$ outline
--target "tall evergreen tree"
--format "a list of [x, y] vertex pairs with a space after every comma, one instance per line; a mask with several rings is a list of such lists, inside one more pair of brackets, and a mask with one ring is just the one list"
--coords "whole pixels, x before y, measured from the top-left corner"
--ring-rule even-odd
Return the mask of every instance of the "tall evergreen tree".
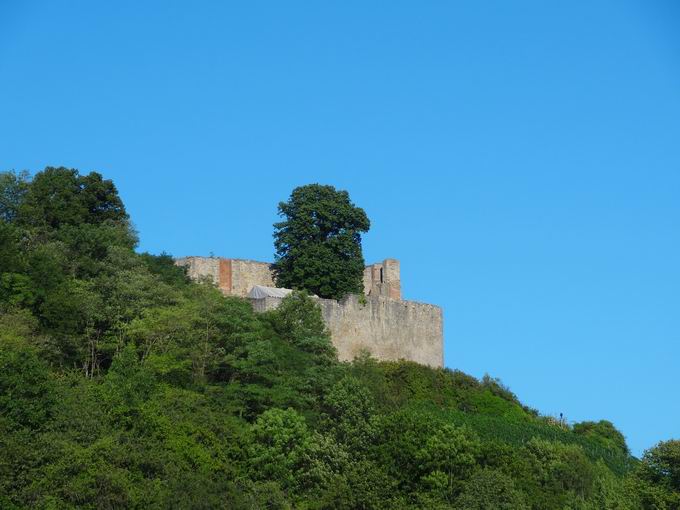
[[282, 287], [306, 290], [324, 298], [339, 299], [351, 293], [361, 293], [364, 264], [361, 243], [361, 234], [368, 231], [370, 223], [365, 211], [352, 203], [347, 191], [337, 190], [331, 185], [310, 184], [294, 189], [288, 201], [279, 203], [278, 212], [285, 221], [274, 223], [276, 258], [273, 268], [277, 284]]

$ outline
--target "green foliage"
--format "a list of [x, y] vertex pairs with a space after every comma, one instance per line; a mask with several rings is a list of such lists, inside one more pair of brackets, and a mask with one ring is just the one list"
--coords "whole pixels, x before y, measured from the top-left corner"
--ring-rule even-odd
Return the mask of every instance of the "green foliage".
[[312, 184], [295, 188], [288, 201], [280, 203], [278, 210], [284, 221], [275, 224], [275, 238], [276, 259], [273, 268], [278, 286], [308, 291], [324, 298], [340, 299], [351, 293], [361, 294], [363, 290], [362, 278], [364, 266], [361, 244], [361, 234], [368, 231], [370, 223], [364, 211], [352, 203], [346, 191], [339, 191], [331, 186]]
[[533, 478], [549, 497], [548, 501], [567, 501], [574, 499], [587, 500], [593, 493], [594, 474], [593, 467], [581, 449], [577, 446], [548, 441], [542, 439], [534, 438], [527, 443], [525, 447], [533, 475]]
[[606, 420], [602, 420], [598, 422], [587, 421], [574, 424], [573, 429], [574, 433], [599, 440], [606, 446], [617, 448], [623, 452], [628, 454], [628, 448], [622, 433], [616, 429], [612, 423]]
[[487, 389], [491, 394], [499, 397], [502, 399], [515, 404], [519, 404], [519, 401], [514, 393], [497, 378], [493, 378], [486, 374], [485, 374], [481, 382], [483, 388]]
[[15, 220], [29, 186], [29, 177], [27, 172], [0, 172], [0, 221], [9, 222]]
[[327, 358], [329, 362], [336, 358], [336, 350], [330, 341], [330, 335], [325, 326], [319, 305], [312, 300], [304, 291], [296, 291], [283, 299], [279, 307], [268, 316], [272, 326], [278, 335], [303, 351]]
[[309, 430], [303, 417], [293, 410], [271, 409], [262, 414], [253, 425], [253, 442], [249, 452], [251, 478], [258, 480], [276, 480], [285, 492], [291, 494], [294, 500], [298, 500], [304, 492], [322, 494], [342, 480], [342, 475], [349, 466], [350, 454], [331, 439], [318, 433]]
[[346, 445], [356, 453], [366, 452], [374, 442], [378, 431], [375, 406], [372, 396], [357, 378], [346, 376], [328, 389], [322, 399], [322, 415], [326, 429], [333, 434], [338, 442]]
[[[459, 371], [435, 369], [409, 362], [380, 362], [363, 353], [353, 363], [339, 363], [317, 302], [305, 292], [292, 292], [276, 310], [256, 315], [247, 300], [225, 297], [211, 284], [190, 282], [169, 255], [135, 254], [135, 236], [113, 184], [97, 174], [82, 176], [75, 170], [49, 168], [30, 179], [26, 174], [0, 173], [0, 508], [376, 509], [485, 509], [676, 510], [680, 508], [680, 449], [678, 441], [662, 442], [637, 461], [630, 456], [623, 436], [606, 420], [559, 427], [527, 408], [499, 380], [486, 376], [480, 381]], [[357, 290], [362, 265], [358, 235], [369, 227], [364, 214], [350, 203], [346, 193], [316, 185], [298, 189], [282, 210], [292, 222], [280, 228], [282, 242], [304, 232], [326, 247], [301, 256], [300, 284], [290, 285], [333, 297]], [[341, 252], [355, 257], [352, 264], [323, 266]], [[318, 265], [304, 266], [318, 255]]]
[[232, 394], [231, 402], [239, 406], [240, 416], [252, 417], [271, 407], [295, 407], [301, 410], [318, 408], [321, 397], [334, 380], [339, 369], [330, 338], [323, 325], [320, 308], [307, 295], [294, 293], [284, 299], [278, 309], [256, 317], [248, 304], [238, 300], [250, 314], [258, 328], [241, 337], [241, 341], [234, 344], [232, 352], [226, 356], [221, 380], [229, 380], [231, 384], [226, 390]]
[[661, 442], [653, 448], [646, 451], [642, 459], [641, 468], [641, 474], [649, 480], [662, 485], [673, 491], [680, 492], [680, 440], [670, 440]]
[[38, 429], [44, 425], [48, 420], [54, 404], [54, 398], [50, 376], [47, 367], [39, 358], [35, 352], [21, 341], [15, 341], [10, 334], [0, 330], [0, 413], [6, 427]]
[[680, 440], [661, 441], [654, 447], [645, 452], [637, 469], [634, 474], [632, 485], [634, 489], [634, 493], [639, 497], [642, 509], [662, 509], [675, 510], [680, 509]]
[[42, 226], [56, 229], [64, 225], [79, 225], [84, 223], [101, 224], [107, 221], [120, 222], [127, 220], [127, 213], [112, 181], [103, 179], [101, 175], [95, 172], [82, 176], [74, 169], [47, 167], [45, 170], [36, 174], [25, 192], [21, 192], [20, 206], [16, 207], [18, 220], [25, 225]]
[[499, 471], [484, 469], [475, 473], [466, 484], [460, 497], [456, 500], [454, 508], [462, 510], [528, 510], [524, 495], [516, 488], [512, 478]]
[[144, 263], [149, 271], [153, 274], [158, 276], [164, 283], [176, 287], [182, 287], [189, 283], [186, 266], [176, 266], [171, 255], [164, 252], [159, 255], [154, 255], [147, 253], [140, 254], [140, 258]]
[[433, 487], [443, 491], [443, 495], [447, 500], [452, 501], [455, 494], [460, 491], [462, 481], [468, 479], [477, 466], [477, 459], [480, 447], [478, 439], [470, 430], [453, 426], [449, 424], [445, 424], [436, 428], [426, 439], [424, 444], [416, 453], [415, 458], [419, 464], [419, 468], [423, 471], [422, 480], [427, 485], [433, 484]]
[[0, 219], [0, 268], [3, 268], [3, 272], [10, 273], [16, 273], [22, 271], [24, 264], [21, 248], [21, 231], [13, 225]]

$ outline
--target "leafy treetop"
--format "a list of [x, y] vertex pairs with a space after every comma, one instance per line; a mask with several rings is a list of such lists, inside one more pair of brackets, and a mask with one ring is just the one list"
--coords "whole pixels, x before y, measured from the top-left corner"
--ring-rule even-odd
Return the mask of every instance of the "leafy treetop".
[[[21, 196], [20, 206], [7, 199], [10, 209], [0, 212], [4, 216], [16, 215], [20, 223], [31, 226], [44, 226], [52, 228], [58, 228], [65, 225], [79, 225], [83, 223], [101, 224], [107, 221], [118, 222], [127, 222], [128, 216], [115, 186], [111, 180], [105, 179], [97, 172], [81, 175], [74, 169], [48, 167], [36, 175], [28, 187], [21, 175], [15, 176], [12, 183], [12, 175], [3, 178], [11, 184], [9, 198]], [[16, 212], [11, 211], [12, 206], [16, 206]]]
[[365, 211], [352, 203], [347, 191], [337, 190], [331, 185], [310, 184], [294, 189], [288, 201], [279, 203], [278, 212], [285, 219], [275, 224], [275, 234], [276, 261], [273, 266], [277, 286], [309, 291], [323, 298], [340, 299], [348, 294], [362, 292], [362, 277], [364, 265], [361, 243], [361, 234], [368, 231], [370, 223]]

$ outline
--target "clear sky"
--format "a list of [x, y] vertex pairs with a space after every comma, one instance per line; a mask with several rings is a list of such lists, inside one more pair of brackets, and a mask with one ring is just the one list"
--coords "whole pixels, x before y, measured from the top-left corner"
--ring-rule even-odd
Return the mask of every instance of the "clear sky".
[[116, 182], [141, 236], [140, 250], [271, 260], [276, 206], [295, 186], [318, 181], [346, 189], [373, 221], [363, 243], [367, 263], [390, 257], [401, 259], [404, 296], [444, 307], [446, 365], [481, 377], [485, 372], [502, 379], [527, 404], [552, 415], [563, 412], [569, 420], [610, 419], [623, 431], [636, 455], [661, 439], [680, 438], [680, 7], [676, 1], [528, 1], [156, 2], [0, 1], [0, 169], [37, 171], [48, 165], [99, 171]]

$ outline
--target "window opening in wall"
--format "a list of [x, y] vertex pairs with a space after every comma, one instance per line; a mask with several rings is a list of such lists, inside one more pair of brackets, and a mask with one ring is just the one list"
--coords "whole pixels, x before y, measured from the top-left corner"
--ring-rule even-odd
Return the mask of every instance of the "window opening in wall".
[[384, 283], [383, 268], [380, 268], [380, 283]]

